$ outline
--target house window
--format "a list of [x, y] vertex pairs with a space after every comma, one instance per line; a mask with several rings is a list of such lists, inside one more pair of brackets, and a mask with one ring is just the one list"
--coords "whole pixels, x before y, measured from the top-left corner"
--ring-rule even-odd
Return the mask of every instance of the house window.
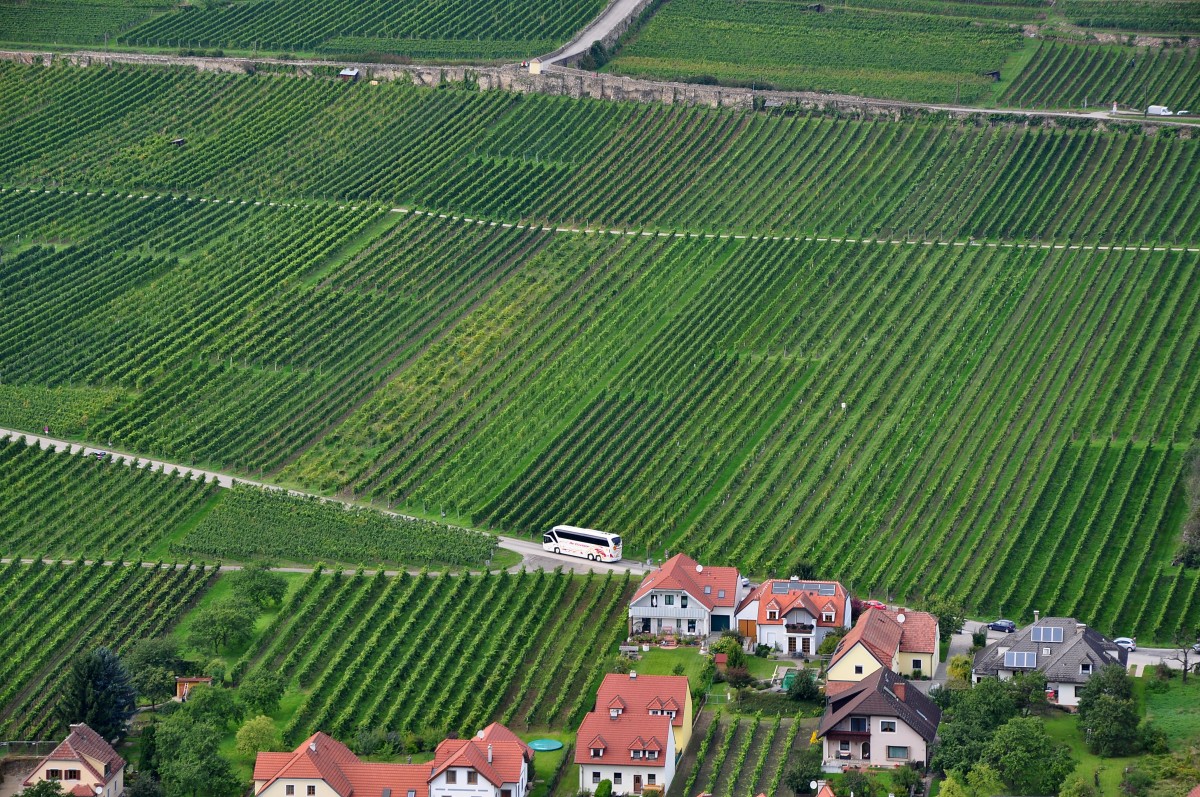
[[306, 794], [309, 797], [315, 797], [316, 793], [316, 785], [308, 785], [306, 788]]
[[777, 610], [768, 610], [767, 615], [767, 619], [770, 621], [778, 620], [779, 614]]
[[857, 675], [862, 675], [864, 670], [863, 665], [859, 664], [854, 666], [854, 673]]
[[665, 606], [674, 606], [674, 595], [664, 595], [665, 602]]
[[70, 769], [65, 771], [64, 780], [81, 780], [80, 770], [76, 769]]
[[919, 659], [912, 659], [912, 669], [917, 672], [921, 671], [922, 667], [922, 661]]
[[476, 785], [478, 781], [478, 773], [474, 770], [468, 770], [466, 774], [467, 780], [467, 784], [472, 785]]
[[417, 791], [409, 789], [407, 793], [407, 797], [416, 797], [416, 792]]
[[687, 630], [689, 634], [694, 634], [696, 630], [696, 620], [687, 620]]
[[850, 752], [850, 742], [846, 740], [841, 740], [839, 743], [839, 750], [842, 752]]
[[590, 753], [592, 758], [598, 758], [602, 757], [603, 753], [603, 748], [591, 748]]
[[599, 784], [601, 780], [601, 773], [598, 771], [592, 771], [592, 784]]
[[833, 612], [822, 612], [822, 622], [830, 623], [835, 621], [835, 616]]
[[642, 751], [635, 749], [631, 751], [631, 758], [636, 759], [640, 759], [642, 756]]
[[712, 589], [710, 585], [706, 585], [704, 588], [704, 594], [709, 595], [711, 595]]
[[[511, 789], [501, 789], [501, 797], [512, 797], [512, 793]], [[410, 793], [410, 797], [415, 797], [415, 792], [411, 794]]]
[[858, 716], [850, 718], [850, 730], [853, 732], [868, 732], [868, 719], [865, 717]]
[[1081, 663], [1081, 674], [1091, 674], [1092, 670], [1092, 666], [1091, 663]]
[[909, 757], [909, 748], [905, 746], [893, 746], [889, 745], [886, 749], [887, 758], [891, 760], [907, 760]]
[[722, 589], [723, 590], [718, 590], [718, 598], [723, 600], [726, 596], [726, 591]]
[[285, 786], [285, 795], [295, 795], [295, 786], [290, 784]]
[[658, 751], [647, 751], [646, 756], [648, 759], [654, 760], [658, 758]]
[[674, 710], [670, 710], [666, 712], [669, 717], [673, 719], [676, 717], [677, 712]]
[[622, 772], [614, 772], [613, 779], [613, 784], [622, 784]]
[[447, 784], [457, 784], [457, 775], [455, 769], [448, 769], [446, 772], [446, 780]]
[[648, 785], [654, 785], [656, 782], [656, 775], [652, 773], [647, 775], [647, 781]]
[[896, 721], [892, 720], [881, 720], [880, 725], [880, 732], [889, 732], [893, 733], [896, 732]]
[[685, 609], [688, 608], [688, 596], [683, 594], [680, 598], [680, 606]]
[[650, 607], [657, 607], [658, 603], [657, 598], [659, 597], [655, 594], [650, 595]]
[[62, 771], [59, 769], [48, 769], [46, 772], [46, 780], [62, 780]]
[[621, 710], [618, 708], [610, 708], [610, 718], [616, 718], [621, 714]]

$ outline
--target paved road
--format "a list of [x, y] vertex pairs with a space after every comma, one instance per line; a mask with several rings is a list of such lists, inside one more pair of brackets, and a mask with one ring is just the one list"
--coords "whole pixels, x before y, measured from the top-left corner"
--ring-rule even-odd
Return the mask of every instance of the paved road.
[[[10, 429], [0, 428], [0, 440], [25, 438], [27, 444], [81, 455], [110, 454], [115, 462], [169, 472], [176, 471], [181, 478], [215, 480], [221, 487], [230, 488], [236, 483], [272, 490], [285, 490], [280, 486], [228, 474], [160, 460], [139, 457], [133, 454]], [[522, 555], [522, 563], [511, 569], [516, 570], [522, 566], [532, 569], [540, 567], [549, 571], [558, 566], [581, 573], [592, 571], [645, 573], [649, 568], [642, 563], [626, 560], [616, 563], [592, 562], [574, 557], [556, 555], [542, 550], [541, 543], [497, 534], [500, 547]], [[305, 497], [312, 497], [350, 507], [362, 506], [353, 502], [298, 490], [287, 489], [288, 494]], [[309, 568], [278, 568], [285, 572], [310, 572]], [[375, 509], [393, 516], [410, 519], [418, 519], [399, 513]], [[228, 565], [222, 569], [240, 569], [236, 566]]]
[[608, 35], [632, 15], [639, 4], [641, 0], [612, 0], [596, 19], [570, 42], [558, 50], [542, 59], [545, 63], [558, 63], [584, 53], [596, 42]]

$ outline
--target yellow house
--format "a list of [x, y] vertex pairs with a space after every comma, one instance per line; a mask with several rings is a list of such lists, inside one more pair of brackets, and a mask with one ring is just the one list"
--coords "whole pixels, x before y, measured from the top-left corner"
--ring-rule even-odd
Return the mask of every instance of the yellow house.
[[827, 668], [827, 695], [836, 694], [881, 669], [909, 677], [932, 677], [939, 663], [939, 639], [937, 618], [926, 612], [867, 609], [859, 618], [857, 623], [838, 645]]

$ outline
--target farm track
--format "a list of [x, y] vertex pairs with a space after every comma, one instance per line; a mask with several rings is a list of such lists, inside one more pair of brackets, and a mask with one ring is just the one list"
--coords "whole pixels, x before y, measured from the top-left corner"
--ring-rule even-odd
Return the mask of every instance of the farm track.
[[[1144, 117], [1136, 114], [1114, 115], [1106, 110], [1092, 112], [1011, 107], [987, 107], [938, 103], [924, 103], [844, 94], [717, 87], [729, 97], [743, 97], [748, 107], [754, 100], [811, 103], [820, 107], [855, 106], [889, 110], [919, 110], [957, 114], [998, 114], [1034, 118], [1086, 119], [1097, 121], [1122, 121], [1143, 124], [1190, 127], [1193, 123], [1167, 118]], [[247, 66], [287, 67], [290, 75], [299, 69], [356, 67], [367, 72], [383, 69], [413, 74], [446, 70], [445, 66], [436, 64], [399, 67], [362, 62], [287, 60], [261, 58], [168, 56], [146, 53], [125, 53], [89, 50], [81, 50], [62, 53], [28, 50], [0, 50], [0, 59], [34, 63], [53, 57], [111, 63], [162, 66], [182, 66], [226, 72], [243, 72]], [[603, 75], [598, 77], [627, 88], [631, 94], [640, 91], [643, 95], [660, 97], [669, 90], [673, 99], [677, 90], [684, 97], [698, 86], [665, 81]], [[510, 77], [524, 74], [518, 65], [511, 64], [501, 67], [465, 67], [475, 74], [495, 76], [497, 83], [504, 74]], [[552, 63], [543, 67], [543, 74], [570, 79], [594, 74]], [[521, 84], [517, 89], [533, 93], [559, 93], [559, 81]]]
[[[235, 484], [248, 485], [267, 490], [284, 490], [290, 495], [313, 498], [354, 508], [363, 506], [354, 502], [252, 480], [233, 474], [201, 469], [138, 456], [17, 430], [0, 428], [0, 440], [17, 440], [24, 438], [27, 444], [83, 456], [109, 453], [115, 462], [168, 473], [174, 471], [181, 478], [216, 482], [222, 488], [232, 488]], [[524, 558], [522, 563], [509, 568], [509, 572], [517, 572], [528, 565], [532, 567], [551, 567], [560, 566], [578, 572], [629, 572], [637, 574], [646, 572], [646, 566], [630, 561], [611, 564], [555, 555], [544, 551], [540, 544], [517, 538], [500, 536], [500, 547], [516, 552]], [[313, 573], [315, 568], [301, 566], [276, 567], [280, 572]], [[403, 572], [415, 575], [423, 571], [418, 568], [402, 570], [383, 570], [385, 575], [394, 576]], [[395, 517], [416, 520], [420, 518], [377, 508], [371, 509]], [[17, 558], [22, 562], [42, 561], [46, 563], [57, 561], [72, 563], [70, 559], [43, 559]], [[222, 564], [220, 570], [225, 571], [241, 570], [243, 566], [235, 564]], [[131, 565], [137, 562], [123, 561], [102, 561], [106, 565]], [[0, 558], [0, 564], [13, 561], [12, 557]], [[367, 575], [373, 575], [376, 570], [366, 570]], [[351, 573], [356, 571], [348, 568], [344, 572]], [[83, 560], [89, 565], [94, 560]]]

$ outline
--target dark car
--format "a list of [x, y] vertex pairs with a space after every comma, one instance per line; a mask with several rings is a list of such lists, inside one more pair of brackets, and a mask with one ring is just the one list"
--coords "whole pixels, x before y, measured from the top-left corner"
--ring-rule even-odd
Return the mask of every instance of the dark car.
[[1017, 627], [1014, 621], [1003, 619], [999, 619], [988, 624], [988, 629], [1007, 633], [1015, 632]]

